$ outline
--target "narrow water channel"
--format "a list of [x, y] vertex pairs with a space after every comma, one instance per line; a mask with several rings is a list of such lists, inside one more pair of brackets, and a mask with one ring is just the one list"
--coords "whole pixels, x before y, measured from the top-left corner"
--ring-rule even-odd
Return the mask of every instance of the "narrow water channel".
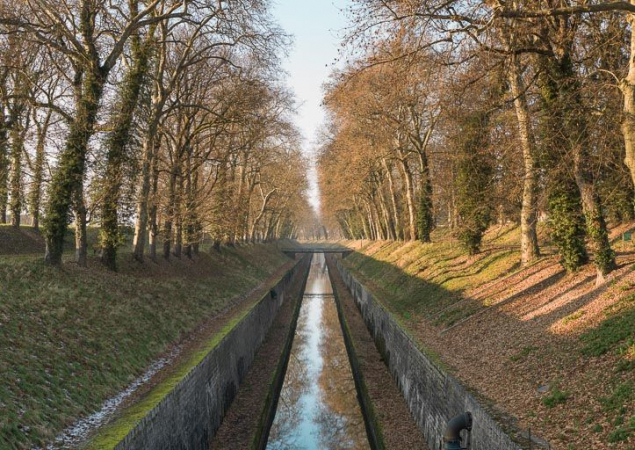
[[324, 254], [314, 254], [312, 260], [287, 370], [266, 449], [278, 450], [349, 449], [369, 449], [365, 427], [345, 346]]

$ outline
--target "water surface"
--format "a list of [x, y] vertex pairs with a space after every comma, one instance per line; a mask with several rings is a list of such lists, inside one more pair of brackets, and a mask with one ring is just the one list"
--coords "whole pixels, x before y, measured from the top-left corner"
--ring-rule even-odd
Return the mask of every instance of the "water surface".
[[315, 254], [312, 261], [291, 352], [289, 364], [278, 403], [276, 414], [270, 433], [267, 450], [369, 449], [362, 415], [343, 338], [324, 254]]

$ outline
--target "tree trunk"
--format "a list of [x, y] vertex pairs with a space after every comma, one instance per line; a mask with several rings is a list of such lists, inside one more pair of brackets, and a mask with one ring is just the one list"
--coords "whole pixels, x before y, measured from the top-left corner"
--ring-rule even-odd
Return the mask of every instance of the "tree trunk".
[[[615, 255], [611, 248], [606, 225], [598, 194], [595, 189], [595, 179], [592, 171], [590, 154], [587, 148], [588, 142], [584, 103], [580, 93], [580, 84], [573, 66], [571, 53], [573, 44], [571, 40], [566, 40], [560, 44], [557, 53], [560, 57], [552, 57], [545, 66], [550, 72], [551, 79], [544, 83], [543, 91], [549, 90], [551, 107], [560, 119], [555, 125], [560, 128], [551, 131], [555, 136], [564, 136], [565, 140], [559, 145], [564, 149], [563, 156], [563, 161], [573, 165], [573, 176], [582, 205], [587, 234], [590, 239], [589, 243], [594, 254], [594, 262], [597, 268], [598, 282], [602, 281], [605, 275], [616, 268]], [[572, 229], [570, 220], [562, 225], [567, 229]], [[564, 244], [571, 248], [571, 239]], [[570, 154], [574, 161], [568, 160]]]
[[434, 223], [433, 204], [432, 200], [433, 190], [429, 166], [426, 154], [420, 154], [420, 163], [422, 168], [421, 173], [421, 185], [418, 216], [418, 239], [422, 242], [427, 243], [431, 243], [431, 233], [434, 227]]
[[363, 209], [358, 200], [356, 196], [353, 197], [356, 211], [355, 209], [354, 215], [355, 214], [359, 217], [362, 227], [363, 234], [366, 238], [370, 239], [370, 230], [366, 220], [366, 216]]
[[143, 158], [141, 173], [141, 182], [139, 196], [137, 204], [137, 218], [135, 224], [135, 232], [133, 244], [134, 247], [133, 252], [134, 258], [140, 262], [143, 262], [147, 232], [149, 200], [153, 173], [152, 169], [154, 162], [158, 157], [158, 147], [160, 144], [160, 139], [156, 136], [158, 129], [158, 117], [152, 120], [146, 133], [144, 141]]
[[371, 218], [373, 222], [375, 231], [375, 239], [379, 240], [383, 240], [385, 239], [383, 227], [381, 222], [381, 218], [379, 212], [376, 202], [375, 196], [374, 194], [369, 203], [369, 206]]
[[378, 186], [379, 191], [378, 195], [381, 208], [382, 214], [387, 232], [387, 237], [390, 239], [395, 240], [397, 239], [396, 232], [392, 218], [385, 201], [384, 192], [384, 187], [381, 185]]
[[[620, 86], [623, 96], [623, 106], [624, 116], [622, 125], [622, 129], [625, 145], [625, 163], [629, 170], [634, 186], [635, 184], [635, 14], [630, 14], [628, 17], [631, 27], [629, 66], [627, 77], [621, 81]], [[631, 0], [631, 4], [635, 5], [635, 0]]]
[[235, 204], [234, 228], [232, 234], [232, 242], [240, 241], [244, 223], [243, 192], [245, 190], [247, 163], [246, 155], [244, 155], [241, 163], [238, 167], [239, 175]]
[[253, 242], [255, 239], [257, 228], [265, 212], [269, 202], [272, 196], [277, 190], [275, 188], [269, 192], [265, 195], [262, 189], [262, 185], [259, 184], [262, 200], [262, 204], [261, 208], [252, 225], [249, 235], [250, 240]]
[[151, 260], [156, 262], [157, 258], [157, 248], [159, 236], [158, 211], [158, 192], [159, 170], [159, 160], [158, 155], [160, 142], [155, 140], [154, 145], [155, 148], [152, 163], [152, 190], [150, 194], [150, 203], [151, 201], [149, 219], [149, 253]]
[[7, 151], [8, 153], [8, 126], [5, 115], [4, 103], [0, 107], [0, 224], [7, 224], [8, 190], [8, 182], [10, 166]]
[[36, 153], [33, 171], [33, 183], [31, 188], [29, 201], [32, 220], [32, 227], [39, 230], [41, 201], [43, 177], [44, 170], [46, 137], [52, 113], [49, 109], [43, 124], [37, 126], [37, 134]]
[[87, 234], [87, 213], [83, 191], [83, 182], [78, 188], [75, 194], [75, 222], [76, 226], [75, 231], [75, 239], [76, 263], [81, 267], [87, 267], [87, 255], [88, 251]]
[[413, 182], [408, 163], [406, 158], [400, 150], [400, 159], [399, 157], [400, 164], [404, 178], [404, 192], [406, 197], [406, 201], [408, 209], [409, 225], [409, 240], [417, 240], [416, 218], [416, 214], [413, 191]]
[[366, 219], [368, 223], [369, 235], [369, 239], [373, 240], [377, 239], [377, 236], [374, 221], [372, 216], [372, 212], [369, 205], [366, 202], [364, 203], [366, 215]]
[[594, 186], [593, 179], [588, 166], [588, 156], [582, 148], [578, 148], [574, 155], [574, 168], [576, 183], [579, 189], [586, 222], [587, 231], [590, 239], [591, 249], [595, 258], [594, 262], [597, 269], [597, 283], [602, 282], [607, 274], [617, 268], [615, 258], [615, 254], [611, 248], [609, 237], [604, 215], [601, 209], [601, 203]]
[[12, 120], [11, 133], [11, 171], [10, 194], [11, 198], [10, 205], [11, 215], [12, 213], [11, 223], [14, 228], [19, 228], [21, 224], [22, 202], [22, 157], [24, 150], [24, 142], [22, 126], [22, 108], [15, 104], [16, 111]]
[[427, 152], [427, 147], [433, 129], [429, 129], [423, 144], [419, 146], [418, 152], [420, 165], [420, 171], [421, 183], [418, 215], [417, 219], [418, 231], [417, 229], [418, 239], [422, 242], [427, 243], [431, 243], [431, 233], [434, 229], [433, 190], [430, 167]]
[[93, 134], [98, 110], [107, 74], [102, 73], [101, 69], [95, 68], [90, 72], [86, 73], [81, 96], [79, 100], [74, 120], [71, 124], [65, 147], [60, 156], [58, 168], [50, 184], [44, 233], [46, 244], [45, 260], [50, 264], [55, 265], [61, 264], [65, 234], [67, 227], [67, 216], [73, 201], [74, 194], [81, 189], [85, 172], [86, 157], [88, 141]]
[[393, 218], [396, 234], [396, 238], [400, 240], [404, 239], [403, 228], [401, 224], [397, 206], [396, 194], [394, 185], [394, 181], [392, 171], [392, 167], [388, 165], [386, 158], [382, 158], [382, 162], [388, 178], [390, 195]]
[[173, 236], [172, 235], [172, 231], [174, 216], [175, 218], [176, 198], [177, 168], [173, 166], [170, 176], [168, 187], [168, 204], [164, 223], [163, 250], [163, 256], [166, 260], [170, 258], [171, 245]]
[[195, 229], [196, 217], [194, 193], [194, 189], [192, 177], [191, 155], [187, 154], [187, 163], [185, 181], [185, 196], [186, 200], [185, 209], [185, 222], [184, 226], [185, 244], [185, 256], [191, 260], [193, 252], [193, 245], [195, 241]]
[[521, 256], [522, 266], [526, 265], [540, 255], [537, 237], [536, 179], [535, 158], [536, 153], [534, 137], [529, 117], [527, 102], [524, 85], [522, 78], [520, 63], [518, 55], [513, 55], [509, 75], [509, 79], [518, 123], [519, 135], [523, 156], [524, 171], [521, 216]]
[[182, 254], [183, 244], [183, 225], [181, 212], [179, 207], [177, 207], [177, 211], [175, 223], [174, 249], [173, 253], [176, 258], [181, 258]]
[[[604, 276], [617, 268], [614, 252], [611, 247], [607, 228], [599, 196], [595, 188], [595, 178], [592, 171], [590, 154], [588, 148], [583, 100], [580, 95], [580, 87], [577, 81], [577, 74], [573, 72], [572, 64], [560, 64], [561, 72], [565, 81], [564, 86], [564, 94], [570, 96], [572, 100], [572, 107], [565, 109], [566, 127], [569, 134], [569, 142], [573, 143], [572, 153], [573, 157], [574, 177], [580, 194], [590, 246], [594, 256], [594, 261], [597, 271], [597, 283], [604, 281]], [[571, 58], [568, 54], [564, 58]]]
[[149, 255], [152, 261], [157, 261], [157, 248], [159, 237], [159, 227], [157, 215], [158, 210], [157, 205], [153, 203], [151, 207], [150, 213], [149, 234]]
[[175, 197], [174, 209], [173, 207], [175, 229], [174, 244], [174, 249], [173, 253], [176, 258], [181, 258], [183, 246], [183, 201], [184, 179], [179, 161], [178, 175], [177, 194]]
[[[132, 56], [133, 60], [132, 65], [123, 82], [119, 96], [120, 101], [115, 104], [116, 111], [113, 123], [113, 132], [109, 135], [106, 145], [107, 150], [105, 174], [103, 180], [103, 192], [101, 204], [102, 219], [100, 236], [102, 249], [101, 258], [102, 263], [111, 270], [116, 270], [116, 259], [117, 249], [120, 243], [118, 216], [121, 189], [124, 177], [123, 172], [126, 159], [126, 150], [130, 140], [133, 121], [139, 98], [149, 67], [149, 59], [154, 31], [154, 27], [151, 27], [147, 41], [141, 44], [138, 34], [131, 39]], [[132, 2], [133, 7], [137, 5], [137, 2]], [[138, 11], [133, 11], [134, 15]]]
[[164, 222], [163, 229], [163, 257], [168, 261], [170, 257], [171, 248], [172, 236], [172, 223], [171, 219], [167, 218]]

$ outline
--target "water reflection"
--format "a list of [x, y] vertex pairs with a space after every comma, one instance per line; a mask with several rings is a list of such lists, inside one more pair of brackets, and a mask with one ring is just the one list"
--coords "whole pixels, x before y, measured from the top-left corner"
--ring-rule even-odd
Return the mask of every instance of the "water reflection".
[[362, 416], [343, 339], [324, 255], [316, 254], [313, 258], [286, 374], [267, 448], [272, 450], [301, 449], [369, 449]]

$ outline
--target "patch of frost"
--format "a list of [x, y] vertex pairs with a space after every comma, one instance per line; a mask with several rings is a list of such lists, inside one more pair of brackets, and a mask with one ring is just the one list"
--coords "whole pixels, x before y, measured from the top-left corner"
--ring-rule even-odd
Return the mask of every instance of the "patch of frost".
[[[154, 362], [143, 375], [132, 382], [126, 389], [115, 396], [105, 401], [99, 410], [87, 417], [79, 420], [59, 434], [56, 438], [54, 443], [47, 446], [45, 450], [50, 450], [74, 448], [84, 441], [85, 441], [89, 434], [109, 421], [123, 401], [129, 397], [141, 387], [147, 383], [153, 376], [166, 366], [169, 365], [180, 352], [181, 348], [177, 346], [166, 356]], [[35, 447], [31, 450], [42, 450], [42, 448]]]

